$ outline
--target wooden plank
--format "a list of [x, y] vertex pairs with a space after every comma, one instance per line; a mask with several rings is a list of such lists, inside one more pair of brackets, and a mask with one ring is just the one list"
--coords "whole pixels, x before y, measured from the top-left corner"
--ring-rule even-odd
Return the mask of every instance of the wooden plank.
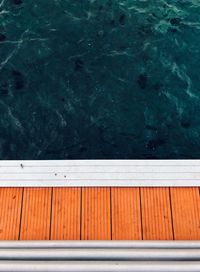
[[139, 188], [111, 188], [112, 212], [112, 240], [138, 240], [142, 239], [141, 224], [141, 220], [140, 199], [140, 195]]
[[146, 240], [169, 240], [173, 239], [173, 232], [171, 215], [170, 202], [169, 188], [141, 188], [141, 197], [142, 217], [143, 239]]
[[110, 194], [110, 188], [82, 188], [82, 217], [81, 238], [84, 240], [111, 240], [111, 212], [110, 201], [111, 203]]
[[51, 202], [51, 198], [52, 188], [25, 188], [24, 191], [23, 203], [22, 212], [22, 218], [20, 234], [20, 240], [48, 240], [50, 235], [50, 224]]
[[[23, 188], [0, 188], [0, 240], [15, 240], [19, 238], [20, 222], [21, 216], [21, 223], [20, 240], [49, 239], [51, 231], [51, 239], [80, 239], [80, 234], [82, 239], [100, 240], [119, 239], [141, 239], [143, 233], [143, 239], [168, 240], [173, 238], [171, 214], [172, 209], [174, 232], [174, 238], [178, 240], [200, 240], [200, 201], [199, 188], [134, 188], [53, 188], [52, 211], [52, 220], [51, 224], [51, 202], [52, 188], [25, 188], [23, 198]], [[140, 212], [142, 215], [142, 234], [141, 229]], [[141, 192], [141, 208], [140, 203], [139, 192]], [[169, 191], [171, 194], [171, 204], [170, 201], [170, 196]], [[82, 191], [82, 201], [81, 198], [81, 189]]]
[[0, 236], [0, 240], [18, 240], [19, 236], [20, 222], [21, 208], [22, 198], [23, 188], [0, 188]]
[[200, 199], [199, 188], [171, 188], [170, 191], [171, 195], [172, 209], [173, 222], [174, 230], [174, 238], [177, 240], [200, 240]]
[[58, 240], [80, 240], [80, 219], [81, 197], [81, 188], [53, 188], [52, 211], [51, 234], [51, 239]]

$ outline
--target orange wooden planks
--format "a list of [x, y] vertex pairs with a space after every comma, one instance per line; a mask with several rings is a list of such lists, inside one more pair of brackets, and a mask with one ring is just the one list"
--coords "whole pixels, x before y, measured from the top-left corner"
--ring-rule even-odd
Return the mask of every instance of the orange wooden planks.
[[111, 212], [110, 201], [111, 203], [110, 194], [110, 188], [82, 188], [82, 219], [81, 238], [84, 240], [107, 240], [111, 239]]
[[53, 188], [52, 211], [51, 234], [51, 239], [58, 240], [80, 240], [80, 219], [81, 197], [81, 188]]
[[19, 236], [20, 222], [21, 208], [22, 198], [23, 188], [0, 188], [0, 240], [18, 240]]
[[49, 239], [50, 233], [50, 224], [51, 202], [51, 198], [52, 188], [25, 188], [24, 191], [21, 226], [20, 235], [20, 240], [44, 240]]
[[173, 239], [173, 232], [171, 214], [169, 188], [141, 188], [141, 197], [142, 215], [143, 240], [169, 240]]
[[112, 205], [112, 240], [139, 240], [142, 238], [141, 225], [141, 216], [140, 201], [140, 197], [139, 188], [111, 188]]
[[[199, 188], [122, 188], [24, 188], [0, 188], [0, 239], [5, 240], [28, 239], [33, 240], [37, 239], [41, 240], [46, 239], [65, 239], [70, 240], [83, 239], [100, 240], [113, 239], [117, 240], [126, 239], [142, 239], [142, 234], [144, 239], [164, 239], [173, 239], [173, 230], [174, 228], [174, 238], [180, 240], [200, 240], [200, 201]], [[171, 213], [173, 220], [173, 228], [172, 225]], [[170, 192], [171, 194], [171, 203], [170, 200]]]
[[199, 188], [170, 188], [172, 207], [172, 211], [174, 230], [174, 238], [177, 240], [200, 240], [200, 201]]

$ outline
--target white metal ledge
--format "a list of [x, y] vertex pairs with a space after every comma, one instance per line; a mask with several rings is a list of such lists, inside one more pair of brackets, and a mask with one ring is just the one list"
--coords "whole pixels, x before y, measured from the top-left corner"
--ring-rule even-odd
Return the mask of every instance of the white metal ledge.
[[35, 160], [31, 161], [25, 160], [27, 161], [0, 161], [0, 186], [3, 187], [53, 187], [51, 186], [60, 187], [109, 186], [131, 187], [138, 186], [145, 187], [149, 186], [152, 187], [157, 186], [161, 187], [176, 186], [200, 186], [200, 160], [61, 160], [41, 161]]

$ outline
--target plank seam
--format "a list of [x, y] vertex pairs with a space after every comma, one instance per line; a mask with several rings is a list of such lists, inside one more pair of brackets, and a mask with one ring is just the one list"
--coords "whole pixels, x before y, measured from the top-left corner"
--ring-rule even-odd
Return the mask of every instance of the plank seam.
[[139, 188], [139, 197], [140, 201], [139, 201], [140, 215], [140, 222], [141, 236], [141, 240], [144, 240], [143, 226], [142, 211], [142, 199], [141, 188]]
[[171, 189], [169, 187], [169, 193], [170, 207], [170, 211], [171, 221], [172, 233], [172, 237], [173, 241], [175, 236], [174, 235], [174, 227], [173, 216], [172, 201], [171, 193]]
[[110, 186], [110, 240], [113, 240], [112, 236], [113, 238], [112, 231], [112, 189]]
[[22, 188], [22, 198], [21, 203], [20, 214], [20, 218], [19, 229], [18, 240], [20, 240], [21, 232], [22, 221], [23, 211], [24, 196], [24, 188]]
[[80, 207], [80, 240], [82, 240], [82, 188], [80, 188], [80, 205], [79, 203]]
[[52, 225], [52, 216], [53, 202], [53, 193], [54, 191], [52, 187], [51, 189], [51, 195], [50, 210], [50, 219], [49, 234], [49, 238], [51, 241], [51, 237]]

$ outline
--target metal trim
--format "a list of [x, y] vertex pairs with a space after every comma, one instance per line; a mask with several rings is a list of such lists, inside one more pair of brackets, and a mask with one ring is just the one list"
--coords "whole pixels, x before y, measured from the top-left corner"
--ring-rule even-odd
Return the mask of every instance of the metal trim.
[[29, 240], [13, 241], [0, 241], [0, 249], [4, 249], [9, 248], [9, 249], [16, 248], [26, 249], [33, 248], [31, 249], [38, 248], [53, 248], [57, 249], [68, 248], [80, 248], [78, 249], [85, 248], [117, 248], [124, 249], [122, 248], [129, 249], [163, 249], [161, 248], [168, 249], [200, 249], [200, 241], [172, 241], [174, 240], [169, 241], [163, 240], [165, 241], [142, 241], [120, 240], [112, 240], [114, 241], [102, 240], [98, 241], [92, 240], [71, 241], [65, 240], [50, 240], [46, 241], [36, 240], [27, 241]]
[[0, 161], [0, 187], [72, 187], [109, 186], [132, 187], [136, 186], [145, 187], [149, 186], [152, 187], [167, 187], [200, 186], [200, 160], [60, 160], [44, 161], [34, 160], [32, 161], [26, 160], [24, 161]]
[[42, 272], [46, 271], [53, 272], [101, 272], [137, 272], [153, 272], [157, 271], [162, 272], [200, 272], [200, 241], [0, 241], [0, 271], [9, 272], [27, 272], [38, 271]]

